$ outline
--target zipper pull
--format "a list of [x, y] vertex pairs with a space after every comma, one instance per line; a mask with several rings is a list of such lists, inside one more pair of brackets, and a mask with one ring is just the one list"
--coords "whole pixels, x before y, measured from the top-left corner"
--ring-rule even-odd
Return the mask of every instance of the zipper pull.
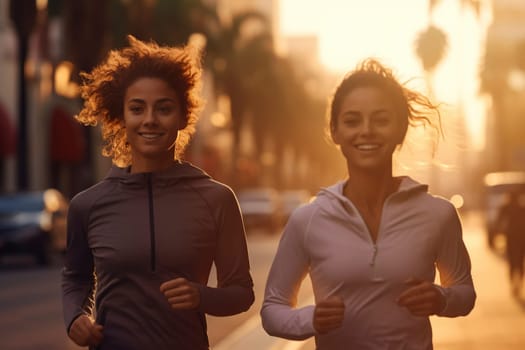
[[376, 244], [374, 244], [373, 249], [373, 253], [372, 258], [370, 263], [370, 267], [371, 266], [373, 267], [375, 264], [377, 253], [378, 249]]

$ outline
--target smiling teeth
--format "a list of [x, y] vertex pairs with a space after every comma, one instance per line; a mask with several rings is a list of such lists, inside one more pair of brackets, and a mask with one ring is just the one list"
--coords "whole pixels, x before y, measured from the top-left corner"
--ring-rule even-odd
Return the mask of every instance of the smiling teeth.
[[141, 136], [148, 139], [152, 139], [156, 138], [160, 136], [160, 134], [141, 134]]
[[379, 148], [379, 145], [359, 145], [356, 147], [360, 150], [374, 150]]

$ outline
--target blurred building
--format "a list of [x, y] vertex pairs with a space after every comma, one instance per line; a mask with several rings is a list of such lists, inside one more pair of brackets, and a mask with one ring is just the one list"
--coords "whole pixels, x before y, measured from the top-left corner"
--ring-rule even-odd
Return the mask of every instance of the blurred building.
[[[2, 78], [2, 83], [0, 86], [0, 104], [2, 112], [0, 118], [5, 119], [0, 122], [3, 125], [8, 124], [13, 126], [10, 132], [16, 133], [16, 93], [17, 89], [16, 72], [17, 43], [14, 31], [11, 26], [8, 16], [8, 0], [0, 0], [0, 75]], [[15, 185], [15, 173], [16, 153], [10, 152], [5, 152], [0, 149], [0, 192], [14, 189]], [[0, 134], [2, 138], [9, 136], [3, 134], [7, 130], [3, 130]]]
[[487, 151], [490, 163], [488, 167], [488, 171], [513, 170], [525, 170], [525, 0], [492, 0], [492, 21], [487, 34], [485, 58], [482, 70], [483, 91], [489, 95], [492, 101], [491, 112], [488, 120]]

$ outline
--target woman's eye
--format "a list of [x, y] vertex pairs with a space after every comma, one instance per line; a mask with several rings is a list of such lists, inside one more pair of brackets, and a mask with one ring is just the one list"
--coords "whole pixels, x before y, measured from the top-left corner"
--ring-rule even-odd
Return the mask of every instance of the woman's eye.
[[358, 125], [360, 121], [356, 118], [351, 118], [353, 119], [347, 119], [343, 120], [343, 123], [348, 126], [354, 126]]
[[388, 125], [390, 122], [390, 118], [389, 118], [386, 116], [381, 116], [377, 118], [376, 117], [375, 122], [376, 124], [382, 126]]
[[158, 108], [158, 111], [163, 114], [170, 114], [172, 112], [173, 108], [169, 106], [163, 106]]
[[129, 105], [128, 110], [134, 114], [138, 114], [142, 112], [143, 108], [140, 106], [130, 106]]

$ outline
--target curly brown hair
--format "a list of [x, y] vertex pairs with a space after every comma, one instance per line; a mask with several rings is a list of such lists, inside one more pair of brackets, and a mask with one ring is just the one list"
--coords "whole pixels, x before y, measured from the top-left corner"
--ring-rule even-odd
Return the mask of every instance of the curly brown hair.
[[357, 67], [346, 75], [337, 87], [331, 98], [328, 109], [329, 127], [328, 132], [334, 131], [337, 124], [337, 120], [344, 98], [353, 90], [360, 87], [374, 87], [378, 88], [391, 98], [396, 112], [403, 124], [405, 136], [409, 125], [413, 126], [428, 125], [434, 129], [438, 135], [441, 133], [441, 118], [439, 109], [439, 105], [432, 103], [428, 97], [416, 91], [409, 89], [397, 80], [392, 71], [377, 60], [373, 58], [367, 58], [357, 65]]
[[176, 92], [181, 103], [181, 108], [185, 121], [184, 128], [180, 130], [176, 142], [174, 154], [174, 159], [180, 159], [194, 132], [198, 118], [197, 114], [201, 107], [203, 102], [199, 94], [201, 74], [200, 53], [189, 46], [172, 47], [160, 46], [154, 42], [143, 42], [128, 34], [129, 46], [119, 50], [110, 51], [106, 59], [89, 73], [80, 73], [83, 80], [81, 87], [81, 96], [84, 100], [83, 108], [75, 119], [85, 125], [94, 126], [100, 123], [104, 145], [102, 151], [103, 155], [112, 158], [113, 163], [119, 166], [127, 166], [131, 164], [131, 152], [122, 122], [123, 116], [124, 97], [127, 89], [133, 82], [142, 77], [148, 77], [159, 78], [167, 82]]

